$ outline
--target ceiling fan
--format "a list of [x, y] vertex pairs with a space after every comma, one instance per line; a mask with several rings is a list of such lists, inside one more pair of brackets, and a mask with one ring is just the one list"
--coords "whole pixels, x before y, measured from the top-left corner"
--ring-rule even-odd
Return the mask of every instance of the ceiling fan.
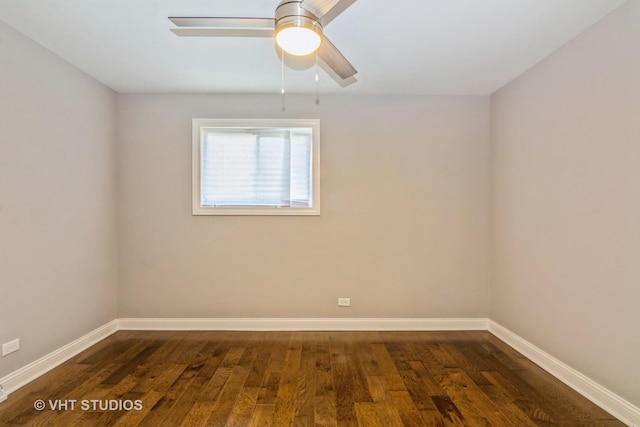
[[206, 17], [172, 17], [168, 18], [178, 27], [170, 30], [178, 36], [215, 37], [275, 37], [277, 45], [287, 53], [298, 56], [302, 56], [317, 52], [318, 57], [336, 74], [332, 77], [340, 83], [346, 83], [358, 72], [335, 46], [323, 33], [323, 27], [356, 0], [282, 0], [275, 9], [275, 18]]

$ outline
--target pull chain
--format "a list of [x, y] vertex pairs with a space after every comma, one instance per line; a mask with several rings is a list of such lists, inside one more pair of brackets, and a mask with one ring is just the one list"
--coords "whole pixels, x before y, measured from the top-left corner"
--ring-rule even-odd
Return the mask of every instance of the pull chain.
[[318, 105], [320, 104], [319, 95], [319, 82], [318, 61], [318, 52], [316, 49], [315, 56], [315, 63], [316, 61], [315, 68], [315, 96], [316, 94], [315, 104]]
[[284, 62], [285, 58], [285, 53], [283, 49], [281, 49], [281, 59], [282, 57], [281, 66], [281, 85], [282, 105], [282, 109], [283, 113], [286, 109], [285, 108], [285, 66]]

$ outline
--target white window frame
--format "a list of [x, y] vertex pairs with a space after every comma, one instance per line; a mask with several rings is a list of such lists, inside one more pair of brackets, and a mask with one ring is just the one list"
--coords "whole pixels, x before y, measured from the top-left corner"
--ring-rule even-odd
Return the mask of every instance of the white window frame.
[[[192, 119], [192, 215], [320, 215], [320, 120], [316, 119]], [[312, 128], [312, 207], [275, 207], [252, 206], [243, 207], [203, 206], [201, 202], [201, 163], [202, 143], [201, 138], [203, 128], [216, 128], [214, 127], [225, 128], [298, 128]]]

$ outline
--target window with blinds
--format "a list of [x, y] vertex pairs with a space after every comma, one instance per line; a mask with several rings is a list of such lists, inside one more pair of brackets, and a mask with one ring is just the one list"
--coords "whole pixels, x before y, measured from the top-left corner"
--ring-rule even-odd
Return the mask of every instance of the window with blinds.
[[194, 197], [193, 214], [200, 215], [319, 215], [319, 120], [233, 120], [193, 119], [193, 171]]

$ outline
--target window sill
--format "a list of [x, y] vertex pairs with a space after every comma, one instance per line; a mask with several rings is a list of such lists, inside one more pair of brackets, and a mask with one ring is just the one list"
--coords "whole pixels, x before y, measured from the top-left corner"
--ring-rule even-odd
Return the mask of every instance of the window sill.
[[192, 214], [195, 216], [220, 215], [234, 216], [273, 215], [296, 216], [320, 216], [320, 210], [312, 208], [277, 208], [273, 207], [269, 208], [244, 208], [204, 207], [194, 207]]

